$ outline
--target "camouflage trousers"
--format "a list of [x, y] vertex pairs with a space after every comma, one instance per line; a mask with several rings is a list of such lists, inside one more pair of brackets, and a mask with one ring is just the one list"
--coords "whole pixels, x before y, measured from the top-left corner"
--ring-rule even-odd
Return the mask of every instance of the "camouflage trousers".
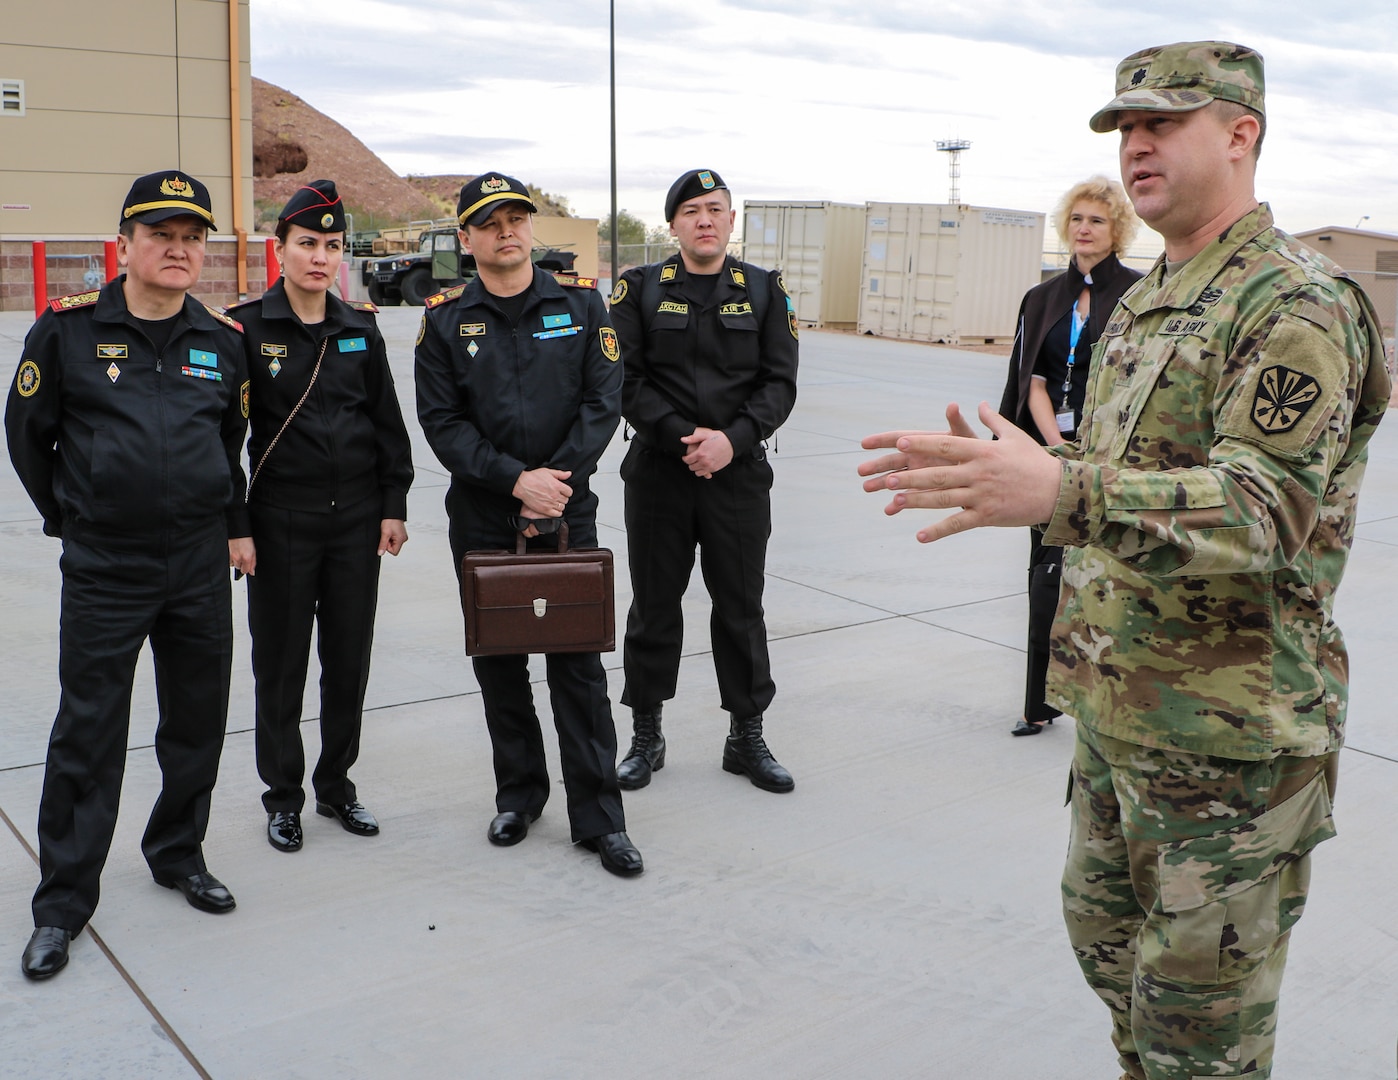
[[1079, 723], [1071, 779], [1072, 829], [1062, 889], [1069, 938], [1088, 983], [1110, 1009], [1120, 1063], [1132, 1080], [1183, 1080], [1242, 1076], [1263, 1080], [1271, 1076], [1278, 998], [1290, 930], [1303, 912], [1309, 880], [1310, 849], [1335, 833], [1330, 809], [1338, 755], [1243, 761], [1149, 748], [1103, 736]]

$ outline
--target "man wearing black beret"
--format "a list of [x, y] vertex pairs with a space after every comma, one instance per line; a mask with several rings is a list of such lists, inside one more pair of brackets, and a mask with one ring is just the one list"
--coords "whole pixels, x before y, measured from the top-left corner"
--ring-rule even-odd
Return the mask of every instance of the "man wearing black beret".
[[193, 907], [216, 914], [233, 910], [234, 898], [205, 865], [202, 849], [225, 731], [232, 653], [231, 592], [227, 568], [251, 556], [240, 454], [246, 425], [248, 384], [239, 324], [187, 295], [199, 279], [213, 218], [207, 187], [181, 171], [169, 170], [136, 179], [123, 206], [116, 251], [125, 273], [98, 291], [53, 300], [29, 332], [6, 408], [6, 426], [11, 462], [43, 519], [43, 532], [62, 539], [59, 679], [61, 695], [48, 750], [38, 821], [41, 880], [32, 902], [35, 931], [22, 957], [22, 971], [30, 979], [50, 978], [68, 962], [69, 943], [89, 921], [98, 903], [100, 878], [115, 828], [126, 754], [134, 671], [143, 642], [149, 641], [154, 659], [159, 718], [153, 737], [163, 783], [142, 840], [142, 850], [157, 884], [181, 891]]
[[[428, 443], [452, 476], [447, 498], [453, 564], [458, 573], [467, 550], [514, 548], [518, 531], [534, 546], [556, 547], [556, 538], [539, 534], [560, 518], [567, 524], [571, 546], [596, 547], [596, 498], [588, 483], [619, 422], [622, 374], [617, 340], [593, 281], [546, 273], [532, 265], [532, 214], [536, 209], [524, 183], [493, 171], [464, 184], [457, 207], [462, 249], [475, 256], [479, 277], [428, 299], [416, 352], [417, 411]], [[616, 738], [603, 666], [598, 653], [550, 653], [544, 660], [558, 738], [572, 841], [598, 853], [604, 868], [623, 877], [642, 873], [642, 858], [627, 836], [616, 770]], [[541, 732], [531, 690], [527, 655], [473, 656], [493, 749], [497, 813], [486, 832], [491, 843], [507, 847], [523, 840], [551, 792]]]
[[721, 766], [769, 792], [791, 792], [792, 775], [777, 762], [764, 741], [764, 713], [774, 697], [762, 603], [773, 475], [764, 443], [788, 417], [796, 397], [798, 347], [795, 314], [779, 275], [726, 255], [735, 217], [729, 190], [715, 170], [699, 169], [681, 174], [666, 196], [665, 215], [680, 252], [661, 263], [629, 270], [614, 287], [611, 312], [626, 361], [622, 412], [636, 432], [621, 468], [633, 600], [625, 633], [623, 702], [633, 709], [633, 742], [617, 773], [623, 789], [641, 788], [664, 765], [666, 744], [661, 731], [661, 707], [675, 693], [683, 634], [681, 603], [699, 547], [701, 569], [712, 603], [710, 630], [721, 705], [731, 718]]

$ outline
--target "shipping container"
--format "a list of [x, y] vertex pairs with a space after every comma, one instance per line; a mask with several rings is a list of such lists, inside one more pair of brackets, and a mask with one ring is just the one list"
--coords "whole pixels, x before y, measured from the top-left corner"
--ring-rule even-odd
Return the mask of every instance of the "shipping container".
[[811, 326], [854, 328], [858, 319], [862, 257], [865, 235], [865, 207], [858, 205], [827, 202], [748, 202], [744, 203], [744, 260], [759, 266], [780, 270], [799, 322]]
[[913, 340], [957, 344], [1009, 343], [1014, 337], [1016, 315], [1024, 293], [1039, 282], [1045, 218], [1042, 213], [957, 205], [870, 203], [866, 207], [866, 235], [858, 323], [860, 333]]

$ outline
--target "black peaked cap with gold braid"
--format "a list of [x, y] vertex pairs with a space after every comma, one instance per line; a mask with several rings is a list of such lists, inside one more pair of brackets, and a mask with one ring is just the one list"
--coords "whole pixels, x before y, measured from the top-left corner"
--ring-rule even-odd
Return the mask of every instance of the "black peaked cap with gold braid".
[[487, 172], [465, 183], [460, 191], [457, 207], [458, 222], [461, 228], [482, 226], [499, 205], [509, 202], [518, 202], [526, 205], [531, 213], [537, 213], [538, 209], [531, 199], [527, 185], [514, 178], [498, 172]]
[[150, 226], [177, 216], [194, 216], [205, 222], [211, 231], [216, 231], [209, 192], [202, 182], [177, 169], [143, 175], [134, 182], [123, 204], [121, 223], [132, 219]]

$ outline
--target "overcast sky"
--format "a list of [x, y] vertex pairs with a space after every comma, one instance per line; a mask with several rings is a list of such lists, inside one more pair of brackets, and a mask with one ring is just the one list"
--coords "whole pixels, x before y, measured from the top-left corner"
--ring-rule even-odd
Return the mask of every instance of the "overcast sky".
[[[1268, 128], [1257, 189], [1290, 232], [1331, 225], [1398, 231], [1398, 22], [1392, 0], [1179, 0], [1150, 7], [1102, 0], [1059, 0], [1046, 4], [999, 0], [750, 0], [746, 3], [616, 0], [618, 206], [659, 225], [665, 189], [686, 168], [707, 167], [720, 171], [737, 199], [944, 202], [948, 195], [948, 158], [934, 149], [938, 139], [965, 138], [973, 144], [961, 157], [960, 201], [974, 205], [1049, 212], [1063, 189], [1094, 172], [1117, 178], [1116, 136], [1090, 133], [1087, 118], [1112, 97], [1115, 63], [1138, 48], [1180, 40], [1222, 38], [1255, 47], [1266, 58]], [[337, 119], [400, 173], [477, 173], [496, 168], [569, 199], [575, 214], [601, 218], [609, 210], [608, 5], [604, 0], [479, 0], [448, 6], [414, 0], [251, 0], [253, 72]]]

